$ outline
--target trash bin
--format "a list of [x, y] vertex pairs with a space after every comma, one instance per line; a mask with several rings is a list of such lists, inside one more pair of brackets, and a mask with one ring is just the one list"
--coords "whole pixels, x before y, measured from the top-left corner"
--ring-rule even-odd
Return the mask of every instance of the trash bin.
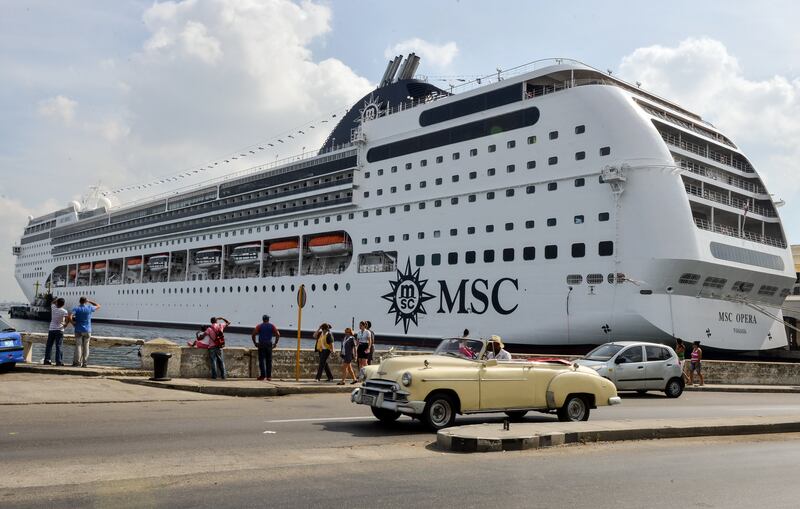
[[154, 372], [153, 377], [149, 380], [160, 381], [168, 381], [172, 378], [167, 377], [168, 365], [169, 360], [172, 356], [172, 353], [160, 352], [153, 352], [151, 355], [154, 365]]

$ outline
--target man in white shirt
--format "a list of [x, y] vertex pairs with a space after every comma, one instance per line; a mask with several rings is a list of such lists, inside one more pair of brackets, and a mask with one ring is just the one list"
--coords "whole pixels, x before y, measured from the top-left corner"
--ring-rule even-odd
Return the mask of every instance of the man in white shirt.
[[492, 335], [487, 346], [487, 351], [486, 360], [493, 359], [500, 361], [508, 361], [512, 360], [511, 354], [504, 349], [504, 345], [500, 336]]
[[53, 345], [55, 345], [55, 364], [58, 366], [63, 366], [63, 356], [62, 351], [64, 327], [70, 323], [70, 316], [66, 309], [64, 309], [65, 302], [64, 298], [56, 298], [51, 307], [51, 319], [49, 327], [44, 360], [43, 364], [47, 365], [51, 365], [51, 356]]

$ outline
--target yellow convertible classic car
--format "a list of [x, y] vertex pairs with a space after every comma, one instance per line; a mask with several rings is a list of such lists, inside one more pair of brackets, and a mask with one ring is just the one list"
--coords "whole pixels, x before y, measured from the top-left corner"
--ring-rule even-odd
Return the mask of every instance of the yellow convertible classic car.
[[449, 338], [443, 340], [432, 355], [391, 356], [383, 359], [380, 364], [367, 366], [361, 373], [363, 385], [352, 392], [351, 401], [358, 404], [369, 405], [376, 418], [383, 422], [391, 422], [403, 415], [419, 418], [434, 430], [451, 426], [457, 414], [503, 412], [513, 418], [522, 418], [528, 411], [555, 412], [560, 421], [586, 421], [592, 408], [620, 403], [614, 384], [591, 369], [558, 359], [518, 360], [487, 359], [492, 351], [491, 342], [483, 339]]

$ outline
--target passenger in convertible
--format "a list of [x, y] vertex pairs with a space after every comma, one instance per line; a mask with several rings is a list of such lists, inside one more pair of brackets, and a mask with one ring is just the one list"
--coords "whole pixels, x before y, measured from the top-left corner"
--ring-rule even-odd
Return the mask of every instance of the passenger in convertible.
[[486, 360], [493, 359], [500, 361], [511, 361], [512, 359], [511, 354], [504, 349], [504, 345], [500, 336], [492, 335], [488, 343], [487, 348]]

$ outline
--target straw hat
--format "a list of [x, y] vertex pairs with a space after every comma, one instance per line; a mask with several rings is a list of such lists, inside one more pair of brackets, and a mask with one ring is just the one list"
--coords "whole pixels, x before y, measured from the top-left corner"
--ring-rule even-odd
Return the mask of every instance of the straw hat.
[[502, 350], [504, 348], [504, 344], [501, 337], [497, 335], [492, 335], [490, 338], [490, 342], [493, 342], [499, 344], [499, 345]]

